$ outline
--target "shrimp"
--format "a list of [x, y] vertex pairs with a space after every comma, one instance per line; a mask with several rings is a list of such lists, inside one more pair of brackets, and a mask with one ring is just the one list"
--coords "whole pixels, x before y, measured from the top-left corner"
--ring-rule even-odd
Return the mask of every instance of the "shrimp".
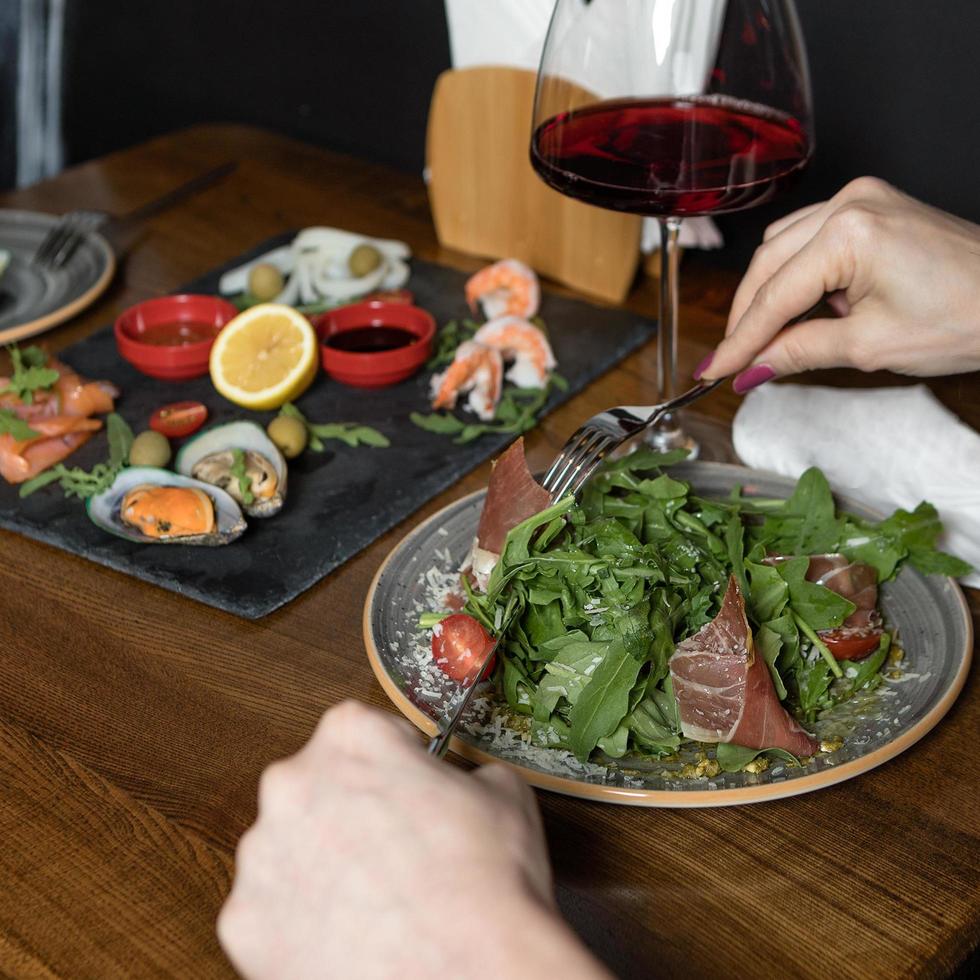
[[506, 259], [484, 268], [470, 278], [465, 287], [466, 299], [472, 311], [476, 312], [478, 303], [482, 307], [484, 314], [490, 319], [506, 315], [533, 317], [539, 308], [540, 292], [537, 276], [531, 268], [516, 259]]
[[469, 392], [468, 407], [483, 421], [493, 420], [501, 394], [503, 379], [503, 363], [500, 351], [472, 341], [466, 341], [457, 348], [454, 360], [443, 373], [433, 376], [431, 384], [433, 409], [454, 408], [459, 394]]
[[506, 373], [506, 378], [519, 387], [533, 387], [542, 388], [547, 385], [549, 374], [557, 364], [551, 347], [543, 331], [524, 319], [516, 316], [505, 316], [490, 321], [480, 328], [474, 336], [475, 341], [500, 351], [504, 358], [512, 362]]

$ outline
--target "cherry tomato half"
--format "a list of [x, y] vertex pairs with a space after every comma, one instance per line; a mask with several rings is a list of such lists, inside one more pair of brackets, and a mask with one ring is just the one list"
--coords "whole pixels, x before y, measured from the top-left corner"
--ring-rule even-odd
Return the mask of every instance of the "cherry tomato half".
[[852, 660], [861, 659], [878, 649], [882, 631], [878, 629], [868, 632], [864, 629], [859, 630], [844, 628], [840, 628], [822, 632], [818, 634], [837, 660]]
[[[468, 680], [485, 660], [495, 641], [476, 619], [464, 613], [456, 613], [445, 618], [433, 628], [432, 653], [434, 661], [443, 672], [458, 681]], [[487, 676], [494, 666], [491, 662], [482, 676]]]
[[208, 418], [208, 409], [203, 403], [192, 401], [184, 401], [166, 405], [155, 411], [152, 415], [149, 422], [150, 428], [170, 438], [180, 438], [191, 434], [200, 428]]

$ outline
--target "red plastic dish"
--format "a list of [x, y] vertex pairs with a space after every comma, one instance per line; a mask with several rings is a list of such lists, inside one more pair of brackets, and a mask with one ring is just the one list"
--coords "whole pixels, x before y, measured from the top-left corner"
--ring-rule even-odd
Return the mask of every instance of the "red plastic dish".
[[[424, 309], [401, 302], [367, 301], [339, 308], [317, 316], [312, 321], [320, 341], [321, 361], [324, 371], [339, 382], [352, 386], [367, 388], [381, 388], [400, 382], [415, 374], [431, 356], [436, 329], [435, 319]], [[379, 352], [364, 352], [344, 351], [326, 345], [329, 338], [343, 332], [364, 327], [399, 327], [415, 335], [416, 341], [403, 347]]]
[[[210, 351], [218, 332], [240, 311], [232, 304], [216, 296], [179, 294], [145, 301], [127, 309], [115, 322], [114, 331], [118, 351], [123, 358], [143, 373], [152, 377], [172, 381], [185, 380], [207, 374]], [[173, 336], [181, 331], [176, 325], [187, 325], [188, 332], [204, 335], [205, 339], [176, 343], [150, 342], [154, 331], [164, 331]]]

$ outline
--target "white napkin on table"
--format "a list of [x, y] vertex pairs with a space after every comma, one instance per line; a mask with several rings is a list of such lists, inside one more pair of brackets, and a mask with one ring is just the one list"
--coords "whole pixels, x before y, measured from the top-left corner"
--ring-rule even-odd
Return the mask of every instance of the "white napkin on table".
[[[453, 67], [458, 69], [478, 65], [499, 65], [537, 71], [555, 0], [445, 0]], [[684, 36], [688, 57], [668, 62], [680, 77], [666, 78], [663, 67], [655, 55], [642, 63], [629, 65], [633, 83], [653, 95], [670, 85], [693, 94], [702, 91], [714, 58], [728, 0], [703, 0], [698, 4], [682, 8], [687, 21], [678, 36]], [[679, 242], [685, 248], [714, 249], [723, 245], [721, 233], [710, 217], [686, 218], [681, 227]], [[588, 12], [590, 30], [621, 30], [623, 9], [607, 2], [596, 6]], [[660, 248], [660, 234], [656, 219], [646, 218], [644, 223], [640, 249], [646, 254]], [[672, 0], [662, 0], [659, 17], [677, 16]], [[565, 44], [589, 44], [588, 33], [583, 31], [580, 37], [565, 38]], [[609, 91], [616, 95], [622, 79], [610, 78]], [[623, 64], [610, 64], [610, 74], [623, 71]]]
[[[946, 528], [941, 547], [980, 569], [980, 435], [943, 406], [925, 386], [853, 390], [788, 384], [764, 385], [747, 395], [732, 424], [735, 450], [745, 464], [796, 478], [812, 464], [820, 467], [836, 490], [885, 513], [900, 507], [911, 511], [923, 499], [935, 505]], [[975, 572], [961, 581], [966, 585], [980, 588], [980, 573]]]

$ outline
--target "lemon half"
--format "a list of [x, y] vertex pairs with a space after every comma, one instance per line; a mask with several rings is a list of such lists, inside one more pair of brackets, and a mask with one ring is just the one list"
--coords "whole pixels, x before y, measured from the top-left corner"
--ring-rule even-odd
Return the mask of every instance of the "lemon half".
[[227, 399], [243, 407], [259, 410], [274, 409], [302, 394], [314, 380], [318, 364], [318, 344], [313, 327], [304, 316], [291, 307], [270, 303], [255, 306], [243, 312], [229, 322], [219, 333], [210, 353], [210, 375], [215, 388]]

